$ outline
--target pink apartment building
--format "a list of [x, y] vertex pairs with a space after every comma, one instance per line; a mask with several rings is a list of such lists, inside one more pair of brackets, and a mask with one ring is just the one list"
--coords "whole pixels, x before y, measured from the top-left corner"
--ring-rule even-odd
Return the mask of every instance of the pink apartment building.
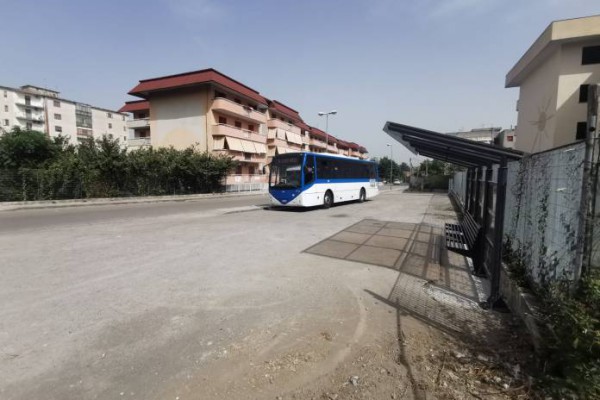
[[213, 69], [206, 69], [180, 74], [142, 80], [128, 93], [143, 100], [129, 101], [118, 111], [130, 113], [132, 117], [127, 126], [134, 132], [128, 143], [133, 150], [144, 146], [163, 147], [171, 146], [181, 149], [194, 145], [202, 151], [207, 151], [232, 157], [240, 163], [235, 175], [259, 175], [275, 155], [301, 151], [326, 152], [367, 159], [367, 151], [363, 146], [338, 139], [304, 123], [298, 111], [276, 100], [269, 100], [257, 91]]

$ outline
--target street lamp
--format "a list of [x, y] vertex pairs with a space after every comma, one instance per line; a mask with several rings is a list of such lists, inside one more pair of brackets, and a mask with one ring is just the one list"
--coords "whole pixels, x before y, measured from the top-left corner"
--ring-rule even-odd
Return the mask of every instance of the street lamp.
[[392, 190], [393, 178], [393, 148], [392, 144], [387, 144], [388, 147], [390, 147], [390, 190]]
[[328, 152], [328, 119], [329, 115], [333, 115], [337, 114], [337, 110], [333, 110], [329, 112], [319, 112], [318, 115], [321, 116], [325, 116], [326, 118], [326, 126], [325, 130], [326, 136], [326, 143], [325, 141], [326, 147], [326, 152]]

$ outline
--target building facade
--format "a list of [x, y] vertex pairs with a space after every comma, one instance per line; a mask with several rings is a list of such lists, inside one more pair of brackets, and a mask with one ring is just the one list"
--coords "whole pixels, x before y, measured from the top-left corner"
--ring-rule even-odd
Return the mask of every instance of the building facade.
[[69, 138], [70, 143], [75, 145], [86, 138], [101, 138], [104, 134], [114, 138], [124, 145], [127, 145], [128, 136], [127, 119], [127, 114], [88, 105], [59, 97], [59, 92], [30, 85], [26, 85], [19, 88], [0, 87], [0, 133], [9, 131], [14, 127], [43, 132], [52, 138], [61, 135]]
[[[279, 101], [268, 99], [255, 90], [213, 69], [207, 69], [186, 73], [142, 80], [128, 94], [144, 99], [128, 102], [118, 111], [132, 114], [132, 119], [127, 123], [133, 133], [128, 146], [133, 149], [145, 146], [184, 148], [195, 146], [200, 150], [229, 156], [240, 162], [235, 175], [254, 175], [262, 173], [275, 155], [301, 151], [329, 152], [363, 158], [367, 158], [367, 149], [354, 143], [354, 152], [344, 141], [341, 147], [338, 139], [304, 123], [299, 112]], [[330, 146], [324, 145], [327, 137]]]
[[493, 144], [495, 138], [499, 133], [503, 129], [499, 127], [491, 127], [489, 128], [481, 128], [473, 129], [469, 131], [463, 131], [447, 133], [447, 134], [463, 138], [482, 143]]
[[538, 152], [568, 144], [584, 138], [586, 131], [587, 105], [587, 85], [600, 82], [600, 15], [552, 22], [507, 74], [505, 87], [519, 87], [519, 99], [517, 103], [518, 121], [515, 133], [515, 149], [530, 152]]

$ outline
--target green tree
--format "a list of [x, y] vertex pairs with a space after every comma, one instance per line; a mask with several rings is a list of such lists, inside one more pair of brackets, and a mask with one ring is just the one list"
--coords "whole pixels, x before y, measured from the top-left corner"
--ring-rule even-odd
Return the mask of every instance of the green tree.
[[57, 156], [61, 151], [63, 146], [62, 139], [52, 140], [42, 132], [31, 130], [23, 130], [18, 127], [14, 128], [0, 137], [0, 168], [5, 169], [34, 168], [40, 168], [46, 163]]

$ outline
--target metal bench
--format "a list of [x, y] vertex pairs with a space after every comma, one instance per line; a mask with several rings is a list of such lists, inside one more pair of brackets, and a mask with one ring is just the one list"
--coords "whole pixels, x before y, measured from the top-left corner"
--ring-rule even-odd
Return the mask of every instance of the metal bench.
[[479, 252], [477, 251], [479, 247], [479, 242], [481, 238], [482, 231], [481, 227], [469, 213], [465, 212], [460, 223], [445, 223], [445, 231], [446, 245], [447, 249], [472, 258], [475, 266], [478, 266]]

